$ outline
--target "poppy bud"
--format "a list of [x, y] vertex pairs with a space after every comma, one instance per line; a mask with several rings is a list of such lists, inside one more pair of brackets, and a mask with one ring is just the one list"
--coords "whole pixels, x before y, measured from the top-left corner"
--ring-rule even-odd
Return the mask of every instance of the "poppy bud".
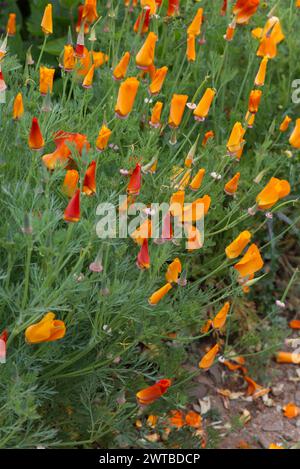
[[80, 189], [77, 189], [73, 196], [69, 202], [64, 212], [64, 220], [67, 222], [78, 222], [80, 219]]
[[118, 117], [122, 118], [126, 118], [128, 116], [132, 109], [138, 89], [139, 85], [139, 81], [134, 77], [129, 77], [125, 81], [121, 83], [118, 94], [117, 103], [115, 107], [115, 111]]
[[24, 112], [23, 100], [21, 92], [20, 94], [19, 92], [15, 98], [13, 106], [13, 118], [14, 120], [18, 120], [23, 116]]
[[211, 88], [207, 88], [204, 94], [196, 108], [194, 109], [193, 113], [195, 120], [202, 121], [204, 121], [208, 114], [213, 100], [216, 93], [216, 91], [215, 90]]
[[35, 116], [32, 120], [32, 124], [28, 140], [28, 144], [31, 149], [34, 150], [39, 150], [43, 148], [45, 143], [39, 125], [38, 120]]
[[171, 101], [169, 119], [168, 118], [168, 123], [170, 127], [175, 128], [179, 127], [180, 124], [182, 120], [186, 104], [188, 99], [188, 95], [182, 95], [174, 94]]
[[89, 196], [94, 195], [96, 192], [96, 161], [93, 160], [90, 164], [86, 171], [83, 183], [83, 193]]
[[155, 33], [151, 32], [150, 32], [147, 37], [142, 47], [139, 51], [136, 56], [136, 65], [140, 68], [145, 70], [149, 69], [147, 68], [154, 63], [154, 59], [155, 47], [157, 39], [157, 35]]
[[154, 74], [151, 80], [151, 82], [148, 89], [150, 94], [152, 95], [156, 95], [160, 92], [166, 77], [168, 71], [168, 67], [164, 66], [164, 67], [157, 69]]
[[41, 24], [42, 29], [45, 35], [49, 35], [53, 33], [53, 29], [52, 12], [52, 4], [49, 3], [45, 8], [44, 13]]
[[161, 114], [163, 106], [163, 103], [159, 101], [158, 100], [155, 104], [155, 105], [152, 110], [151, 117], [149, 123], [152, 127], [159, 128], [161, 124], [160, 123]]
[[240, 177], [240, 173], [238, 171], [232, 179], [225, 184], [224, 190], [226, 194], [230, 195], [234, 195], [236, 192], [238, 188], [238, 185]]
[[113, 72], [113, 78], [116, 80], [121, 80], [125, 77], [129, 63], [130, 59], [130, 54], [129, 52], [125, 52], [125, 53], [115, 68]]
[[16, 32], [16, 14], [14, 13], [10, 13], [9, 16], [7, 24], [6, 33], [7, 31], [8, 36], [15, 36]]
[[106, 125], [103, 125], [100, 130], [96, 141], [96, 147], [98, 151], [102, 151], [106, 149], [112, 132], [111, 131]]

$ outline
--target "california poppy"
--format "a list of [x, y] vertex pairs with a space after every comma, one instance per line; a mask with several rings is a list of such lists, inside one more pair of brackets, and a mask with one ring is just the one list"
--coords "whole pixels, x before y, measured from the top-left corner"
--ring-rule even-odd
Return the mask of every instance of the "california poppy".
[[216, 344], [204, 355], [199, 363], [199, 368], [204, 369], [209, 369], [212, 365], [213, 364], [217, 354], [219, 351], [219, 346], [220, 345]]
[[40, 66], [40, 83], [39, 87], [41, 95], [46, 95], [49, 91], [49, 93], [52, 93], [53, 87], [53, 82], [54, 78], [55, 70], [54, 68], [48, 68], [44, 66]]
[[189, 185], [189, 188], [192, 190], [196, 191], [200, 189], [205, 173], [205, 169], [203, 168], [201, 168], [194, 177]]
[[53, 170], [57, 165], [63, 166], [70, 162], [71, 162], [72, 150], [74, 146], [75, 149], [81, 156], [83, 151], [89, 151], [90, 145], [87, 139], [86, 135], [77, 133], [71, 133], [62, 131], [58, 131], [54, 136], [54, 140], [56, 148], [52, 153], [44, 155], [42, 158], [43, 162], [48, 169]]
[[84, 78], [82, 85], [85, 88], [91, 88], [92, 86], [94, 74], [95, 69], [95, 65], [93, 64]]
[[19, 92], [16, 96], [14, 100], [13, 109], [13, 118], [14, 120], [18, 120], [23, 116], [24, 112], [24, 108], [22, 94]]
[[153, 385], [142, 390], [136, 393], [136, 397], [139, 404], [142, 405], [148, 405], [154, 402], [167, 392], [168, 389], [171, 385], [171, 380], [167, 379], [163, 379], [158, 381]]
[[289, 142], [294, 148], [299, 149], [300, 147], [300, 118], [296, 120], [295, 128], [293, 130], [291, 135], [289, 139]]
[[72, 45], [68, 44], [64, 46], [63, 63], [63, 67], [66, 72], [70, 72], [74, 69], [75, 65], [75, 58], [74, 49]]
[[260, 210], [267, 210], [271, 208], [275, 205], [278, 200], [287, 196], [290, 192], [290, 185], [288, 181], [272, 177], [263, 190], [256, 196], [256, 201]]
[[214, 137], [214, 132], [211, 130], [206, 132], [202, 141], [202, 146], [204, 146], [205, 147], [209, 139], [213, 139]]
[[134, 31], [137, 33], [145, 34], [149, 30], [150, 18], [150, 8], [148, 8], [140, 13], [134, 25]]
[[245, 143], [244, 137], [245, 133], [245, 131], [241, 123], [237, 121], [234, 125], [227, 143], [227, 149], [230, 155], [233, 156], [238, 157], [239, 152], [243, 147]]
[[224, 38], [226, 41], [231, 42], [233, 40], [236, 28], [236, 22], [234, 19], [228, 26], [225, 33]]
[[237, 192], [239, 180], [240, 178], [240, 174], [241, 173], [237, 172], [230, 181], [228, 181], [225, 185], [224, 189], [225, 193], [232, 196], [233, 195]]
[[236, 269], [242, 277], [246, 277], [258, 271], [263, 267], [264, 263], [257, 245], [253, 243], [248, 249], [243, 257], [238, 263], [234, 265], [234, 269]]
[[172, 283], [177, 283], [179, 276], [182, 270], [182, 266], [179, 258], [175, 258], [173, 262], [170, 264], [169, 265], [166, 274], [166, 278], [167, 282]]
[[203, 20], [203, 8], [199, 8], [195, 16], [192, 21], [192, 22], [187, 29], [187, 34], [196, 36], [200, 35], [202, 22]]
[[247, 23], [250, 19], [256, 12], [258, 8], [260, 1], [261, 0], [237, 0], [234, 6], [233, 11], [234, 14], [236, 18], [237, 23], [239, 24], [243, 24]]
[[179, 4], [180, 0], [168, 0], [168, 3], [167, 16], [174, 16], [179, 14]]
[[121, 118], [126, 118], [132, 110], [138, 89], [139, 85], [139, 81], [134, 77], [130, 77], [120, 84], [117, 101], [115, 108], [116, 115]]
[[0, 364], [4, 364], [6, 361], [6, 345], [8, 337], [8, 333], [7, 330], [4, 330], [0, 335]]
[[161, 124], [160, 123], [161, 114], [163, 106], [163, 103], [159, 101], [157, 101], [154, 106], [151, 113], [151, 117], [149, 123], [151, 126], [156, 128], [160, 127]]
[[295, 404], [291, 402], [284, 406], [283, 407], [284, 416], [290, 419], [295, 418], [299, 415], [300, 415], [300, 408]]
[[82, 13], [82, 20], [86, 21], [89, 25], [93, 23], [97, 20], [99, 16], [97, 12], [97, 0], [85, 0], [85, 1]]
[[122, 80], [126, 75], [126, 74], [130, 59], [130, 54], [129, 52], [125, 52], [121, 59], [114, 69], [113, 72], [113, 78], [116, 80]]
[[45, 8], [42, 20], [41, 25], [43, 32], [45, 35], [49, 35], [53, 33], [53, 29], [52, 12], [52, 5], [50, 2]]
[[276, 359], [277, 363], [298, 364], [300, 364], [300, 353], [294, 352], [290, 352], [279, 351], [276, 355]]
[[156, 34], [152, 32], [150, 32], [147, 37], [142, 47], [139, 51], [136, 56], [136, 64], [139, 68], [147, 70], [149, 66], [153, 64], [154, 62], [155, 47], [157, 39], [158, 39]]
[[93, 159], [86, 171], [84, 178], [83, 185], [83, 190], [82, 188], [83, 193], [89, 196], [94, 195], [96, 192], [96, 161], [94, 160]]
[[203, 239], [200, 232], [197, 227], [192, 225], [188, 223], [185, 227], [187, 241], [186, 244], [186, 249], [189, 251], [197, 250], [202, 248], [203, 246]]
[[191, 34], [190, 33], [187, 37], [187, 44], [186, 55], [189, 62], [194, 62], [196, 59], [196, 52], [195, 45], [196, 39], [195, 35]]
[[230, 308], [230, 303], [228, 302], [226, 302], [223, 307], [222, 307], [214, 318], [213, 321], [213, 327], [216, 329], [221, 329], [224, 325], [226, 321], [227, 316]]
[[169, 291], [172, 287], [172, 285], [168, 282], [162, 287], [153, 293], [148, 300], [150, 305], [154, 305], [158, 304]]
[[137, 163], [135, 168], [132, 173], [127, 187], [127, 194], [137, 196], [135, 195], [139, 195], [141, 187], [142, 178], [141, 171], [141, 164]]
[[0, 92], [2, 92], [6, 90], [7, 89], [7, 85], [6, 85], [3, 74], [1, 67], [1, 64], [0, 66]]
[[137, 244], [141, 246], [142, 245], [145, 238], [150, 238], [152, 235], [152, 224], [150, 219], [146, 218], [140, 225], [140, 226], [135, 229], [130, 235], [130, 236]]
[[170, 112], [168, 122], [170, 127], [175, 128], [179, 127], [180, 124], [182, 120], [186, 104], [188, 99], [188, 95], [182, 95], [174, 94], [172, 97], [170, 108]]
[[64, 194], [68, 197], [72, 198], [74, 194], [77, 189], [79, 178], [79, 174], [77, 170], [67, 170], [64, 180], [62, 190]]
[[196, 108], [194, 109], [193, 113], [195, 120], [204, 121], [207, 116], [209, 111], [216, 92], [215, 90], [211, 88], [207, 88], [204, 94]]
[[292, 319], [289, 323], [289, 327], [293, 329], [300, 329], [300, 320], [294, 319], [293, 321]]
[[148, 88], [150, 94], [155, 95], [159, 94], [161, 90], [166, 77], [168, 71], [168, 67], [164, 66], [162, 68], [156, 69], [154, 75]]
[[28, 140], [28, 144], [31, 149], [36, 150], [41, 150], [44, 146], [45, 143], [39, 125], [38, 120], [35, 116], [32, 120], [32, 123], [30, 132]]
[[291, 123], [292, 120], [288, 115], [286, 116], [285, 117], [281, 123], [279, 128], [280, 132], [286, 132], [288, 128], [290, 123]]
[[252, 90], [250, 94], [248, 107], [248, 111], [251, 113], [257, 113], [258, 111], [259, 106], [262, 94], [262, 91], [260, 90]]
[[194, 411], [190, 410], [191, 411], [188, 411], [185, 417], [185, 423], [190, 427], [195, 428], [199, 428], [201, 427], [202, 419], [201, 415], [198, 413]]
[[55, 314], [51, 312], [48, 312], [41, 321], [28, 327], [25, 332], [25, 337], [27, 342], [32, 344], [46, 342], [55, 341], [64, 337], [66, 332], [66, 327], [63, 321], [55, 319]]
[[6, 30], [7, 33], [9, 37], [15, 36], [16, 32], [16, 14], [14, 13], [10, 13], [8, 19]]
[[272, 15], [267, 21], [264, 28], [257, 28], [252, 31], [253, 36], [260, 40], [260, 44], [257, 52], [257, 56], [264, 57], [271, 59], [277, 56], [277, 45], [284, 40], [285, 37], [281, 28], [280, 19]]
[[149, 269], [150, 267], [150, 258], [149, 253], [148, 238], [145, 238], [140, 248], [140, 250], [137, 256], [137, 263], [136, 261], [137, 266], [141, 269]]
[[267, 68], [268, 60], [269, 60], [268, 57], [265, 56], [261, 61], [259, 68], [259, 69], [255, 78], [255, 85], [258, 86], [263, 86], [265, 82]]
[[78, 222], [80, 219], [80, 189], [77, 189], [73, 196], [69, 202], [64, 212], [64, 220], [67, 222]]
[[246, 230], [242, 232], [241, 232], [238, 237], [227, 246], [225, 250], [227, 258], [232, 259], [233, 259], [239, 256], [247, 245], [248, 245], [252, 237], [250, 232]]
[[105, 124], [103, 124], [99, 132], [96, 142], [96, 147], [98, 151], [102, 151], [106, 149], [108, 145], [109, 140], [112, 132]]
[[180, 410], [172, 410], [170, 413], [170, 417], [168, 418], [170, 425], [177, 428], [181, 428], [185, 425], [184, 416], [183, 412]]

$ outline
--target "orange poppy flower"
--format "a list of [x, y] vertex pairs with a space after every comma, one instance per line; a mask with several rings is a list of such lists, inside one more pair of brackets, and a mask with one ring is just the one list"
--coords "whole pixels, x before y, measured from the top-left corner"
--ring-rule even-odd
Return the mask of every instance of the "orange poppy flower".
[[300, 329], [300, 320], [294, 319], [295, 320], [291, 320], [289, 323], [289, 327], [292, 329]]
[[156, 34], [152, 32], [150, 32], [147, 37], [142, 47], [139, 51], [136, 56], [136, 65], [140, 68], [145, 70], [149, 69], [147, 68], [154, 63], [155, 46], [158, 38]]
[[168, 3], [167, 16], [174, 16], [179, 14], [179, 4], [180, 0], [168, 0]]
[[179, 214], [179, 220], [183, 223], [189, 223], [194, 222], [200, 219], [208, 213], [211, 203], [211, 197], [207, 194], [202, 197], [197, 199], [191, 203], [186, 205], [183, 210], [182, 214]]
[[215, 90], [211, 88], [207, 88], [197, 107], [194, 109], [193, 113], [195, 120], [202, 121], [204, 121], [208, 114], [213, 100], [216, 93], [216, 91]]
[[91, 88], [92, 86], [94, 74], [95, 69], [95, 65], [93, 64], [84, 78], [82, 85], [85, 88]]
[[189, 185], [189, 188], [194, 191], [196, 191], [200, 189], [205, 173], [205, 169], [203, 168], [201, 168], [194, 177]]
[[289, 139], [289, 142], [294, 148], [299, 149], [300, 147], [300, 118], [296, 120], [296, 122], [295, 127]]
[[112, 133], [112, 132], [106, 125], [102, 125], [102, 126], [99, 132], [96, 142], [96, 146], [97, 150], [101, 152], [107, 148], [110, 137]]
[[150, 9], [145, 9], [147, 10], [142, 11], [137, 18], [137, 19], [134, 25], [134, 32], [142, 34], [144, 34], [149, 31], [150, 17]]
[[188, 224], [186, 231], [186, 239], [187, 237], [186, 249], [189, 251], [200, 249], [203, 247], [203, 240], [200, 232], [197, 227], [196, 227], [192, 225]]
[[103, 52], [101, 51], [91, 51], [90, 53], [91, 59], [96, 69], [97, 68], [101, 67], [104, 64], [108, 62], [109, 58], [109, 56]]
[[279, 18], [273, 16], [266, 21], [265, 29], [257, 28], [252, 32], [253, 36], [260, 40], [260, 44], [257, 52], [257, 56], [264, 57], [266, 56], [271, 59], [277, 56], [277, 45], [285, 39], [281, 26]]
[[23, 116], [24, 112], [24, 108], [22, 94], [20, 93], [19, 92], [15, 98], [13, 106], [13, 118], [14, 120], [18, 120]]
[[136, 164], [136, 166], [131, 175], [127, 188], [127, 194], [133, 196], [138, 196], [140, 192], [142, 179], [141, 174], [141, 166], [140, 164]]
[[237, 192], [239, 180], [240, 178], [240, 174], [241, 173], [237, 172], [230, 181], [228, 181], [225, 185], [224, 189], [225, 193], [229, 195], [233, 195]]
[[156, 70], [150, 84], [149, 85], [148, 89], [150, 93], [150, 94], [155, 95], [159, 94], [161, 90], [166, 77], [168, 71], [168, 67], [164, 66]]
[[80, 219], [80, 189], [77, 189], [73, 196], [69, 202], [64, 212], [64, 220], [67, 222], [78, 222]]
[[136, 96], [139, 86], [139, 81], [134, 77], [130, 77], [120, 84], [117, 101], [115, 108], [116, 115], [121, 118], [126, 118], [132, 110]]
[[45, 8], [42, 20], [41, 25], [42, 30], [45, 35], [49, 35], [53, 33], [53, 29], [52, 12], [52, 4], [49, 3]]
[[251, 113], [257, 113], [262, 95], [262, 91], [260, 90], [252, 90], [250, 94], [248, 107], [248, 111]]
[[188, 95], [182, 95], [174, 94], [171, 101], [169, 118], [168, 123], [170, 127], [175, 128], [179, 127], [180, 124], [182, 120], [186, 104], [188, 99]]
[[227, 301], [214, 318], [213, 321], [213, 325], [214, 329], [221, 329], [224, 325], [226, 321], [227, 316], [230, 308], [230, 303], [228, 302]]
[[86, 135], [77, 133], [72, 133], [60, 131], [55, 134], [54, 140], [56, 147], [55, 151], [42, 157], [43, 162], [48, 169], [52, 170], [58, 165], [64, 166], [68, 162], [71, 160], [72, 151], [69, 146], [74, 146], [76, 151], [81, 155], [83, 151], [89, 151], [90, 145], [87, 139]]
[[129, 63], [130, 59], [130, 54], [129, 52], [125, 52], [121, 59], [113, 71], [113, 78], [116, 80], [121, 80], [125, 77]]
[[187, 34], [196, 36], [200, 35], [201, 31], [201, 28], [203, 20], [203, 8], [199, 8], [195, 16], [192, 21], [192, 22], [187, 29]]
[[148, 300], [150, 305], [157, 305], [169, 291], [171, 288], [172, 290], [172, 285], [168, 282], [162, 287], [153, 293]]
[[295, 404], [291, 402], [284, 406], [283, 405], [284, 416], [290, 419], [296, 418], [299, 414], [300, 416], [300, 408]]
[[137, 244], [141, 246], [145, 238], [150, 238], [152, 234], [152, 226], [151, 222], [147, 217], [140, 225], [137, 229], [130, 234], [130, 236]]
[[189, 34], [187, 37], [187, 47], [186, 52], [187, 60], [190, 62], [194, 62], [196, 59], [196, 54], [195, 43], [196, 39], [195, 35]]
[[97, 20], [99, 16], [97, 12], [97, 0], [85, 0], [85, 1], [82, 13], [82, 20], [86, 21], [89, 25], [93, 23]]
[[286, 116], [285, 117], [281, 123], [279, 128], [280, 132], [286, 132], [288, 128], [290, 123], [291, 123], [292, 120], [288, 115]]
[[290, 191], [290, 184], [285, 180], [281, 180], [277, 178], [272, 177], [263, 190], [256, 196], [256, 201], [260, 210], [267, 210], [273, 207], [277, 202], [279, 200], [289, 195]]
[[259, 250], [257, 246], [253, 243], [248, 249], [246, 253], [243, 257], [238, 263], [233, 266], [239, 273], [242, 277], [246, 277], [253, 274], [258, 271], [263, 267], [264, 263]]
[[239, 256], [250, 241], [252, 236], [250, 232], [246, 230], [242, 232], [241, 232], [237, 238], [231, 243], [227, 246], [225, 250], [227, 258], [232, 259], [233, 259]]
[[94, 195], [96, 192], [96, 161], [94, 160], [93, 159], [86, 171], [83, 183], [83, 190], [82, 188], [83, 193], [89, 196]]
[[202, 423], [202, 419], [201, 415], [194, 411], [190, 410], [186, 415], [185, 418], [185, 422], [189, 427], [196, 428], [200, 428]]
[[236, 22], [234, 19], [228, 26], [225, 33], [224, 38], [226, 41], [231, 42], [233, 40], [236, 29]]
[[48, 312], [41, 321], [28, 327], [25, 332], [25, 337], [27, 342], [33, 344], [45, 342], [55, 341], [64, 337], [66, 332], [66, 327], [63, 321], [55, 319], [55, 314], [51, 312]]
[[179, 276], [179, 275], [182, 271], [182, 266], [179, 258], [175, 258], [173, 262], [170, 264], [169, 265], [166, 274], [166, 278], [167, 282], [171, 283], [177, 283]]
[[[246, 381], [248, 385], [246, 393], [249, 396], [257, 394], [264, 389], [262, 387], [254, 381], [253, 379], [248, 376], [244, 376], [244, 380]], [[266, 390], [267, 392], [267, 389]]]
[[252, 128], [254, 124], [255, 120], [256, 114], [252, 113], [248, 111], [247, 112], [245, 118], [245, 122], [248, 128]]
[[210, 131], [207, 131], [204, 136], [202, 143], [202, 147], [203, 146], [205, 147], [209, 139], [215, 138], [214, 137], [214, 133], [211, 129]]
[[152, 127], [159, 128], [161, 124], [160, 122], [161, 114], [163, 106], [163, 103], [159, 101], [158, 100], [155, 104], [155, 105], [152, 110], [151, 117], [149, 123]]
[[279, 351], [276, 355], [276, 361], [279, 363], [296, 364], [300, 364], [300, 353], [293, 352], [289, 352]]
[[14, 13], [10, 13], [8, 19], [6, 30], [7, 34], [11, 37], [15, 36], [16, 32], [16, 14]]
[[170, 211], [173, 216], [182, 216], [183, 206], [184, 204], [185, 194], [184, 190], [180, 190], [172, 194], [169, 205], [170, 205]]
[[241, 151], [245, 143], [244, 137], [245, 133], [245, 130], [240, 122], [236, 122], [233, 128], [228, 141], [227, 144], [227, 149], [230, 155], [238, 157], [239, 152]]
[[39, 125], [38, 120], [35, 116], [32, 120], [31, 130], [29, 135], [28, 142], [29, 147], [33, 150], [41, 150], [44, 146], [45, 143]]
[[75, 56], [73, 46], [69, 44], [68, 44], [64, 46], [63, 61], [63, 65], [64, 71], [69, 72], [73, 71], [73, 70], [75, 66]]
[[172, 410], [170, 413], [171, 416], [168, 418], [170, 425], [177, 428], [181, 428], [185, 425], [184, 416], [183, 412], [180, 410]]
[[74, 194], [78, 187], [79, 175], [78, 171], [76, 170], [67, 170], [64, 180], [62, 190], [65, 195], [70, 198], [73, 197]]
[[269, 60], [268, 57], [263, 57], [263, 58], [260, 64], [259, 69], [255, 78], [255, 85], [258, 86], [263, 86], [265, 82], [267, 68], [268, 60]]
[[211, 367], [215, 360], [216, 356], [219, 351], [219, 345], [217, 344], [214, 346], [204, 355], [199, 363], [199, 368], [204, 369], [208, 369]]
[[143, 9], [149, 10], [151, 15], [155, 15], [157, 10], [156, 0], [141, 0], [140, 2]]
[[39, 87], [40, 93], [45, 96], [48, 92], [52, 93], [53, 87], [53, 83], [55, 71], [56, 70], [52, 68], [48, 68], [44, 66], [40, 66], [40, 82]]
[[167, 392], [168, 389], [171, 385], [171, 380], [167, 379], [163, 379], [158, 381], [153, 385], [142, 390], [136, 393], [136, 397], [139, 404], [142, 405], [148, 405], [154, 402]]
[[78, 8], [78, 16], [76, 26], [76, 32], [79, 33], [79, 32], [83, 27], [84, 29], [84, 33], [87, 34], [89, 30], [89, 26], [87, 22], [83, 22], [82, 16], [83, 16], [84, 5], [79, 5]]
[[268, 449], [273, 450], [281, 450], [285, 449], [281, 446], [275, 443], [270, 443], [269, 447], [268, 448]]
[[261, 0], [237, 0], [236, 4], [234, 5], [233, 12], [236, 18], [236, 23], [241, 24], [247, 23], [256, 12], [258, 8], [260, 1]]
[[141, 269], [149, 269], [150, 267], [150, 258], [149, 253], [148, 238], [145, 238], [142, 243], [140, 250], [137, 256], [137, 263], [136, 261], [137, 266]]
[[155, 428], [157, 424], [158, 420], [158, 416], [154, 415], [149, 415], [147, 419], [147, 426], [152, 427], [150, 428]]

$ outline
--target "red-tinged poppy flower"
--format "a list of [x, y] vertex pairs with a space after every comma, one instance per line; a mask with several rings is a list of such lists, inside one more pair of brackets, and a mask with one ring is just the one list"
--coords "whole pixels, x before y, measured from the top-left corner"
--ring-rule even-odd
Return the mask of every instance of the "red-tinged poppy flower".
[[284, 416], [290, 419], [296, 418], [299, 414], [300, 416], [300, 408], [294, 403], [291, 402], [284, 406], [283, 407]]
[[141, 187], [142, 178], [141, 171], [141, 166], [140, 164], [136, 164], [136, 166], [131, 175], [127, 188], [127, 194], [132, 195], [139, 195]]
[[55, 151], [42, 157], [43, 162], [48, 169], [52, 170], [58, 166], [65, 166], [67, 163], [72, 161], [71, 157], [73, 148], [81, 156], [83, 151], [89, 152], [90, 145], [87, 139], [86, 135], [77, 133], [71, 133], [62, 131], [58, 131], [54, 136], [54, 140], [56, 147]]
[[228, 0], [223, 0], [223, 2], [220, 13], [222, 15], [220, 16], [225, 16], [227, 12], [228, 2]]
[[190, 410], [186, 415], [185, 418], [185, 422], [189, 427], [196, 428], [200, 428], [202, 423], [202, 419], [201, 415], [194, 411]]
[[228, 26], [225, 33], [224, 38], [227, 42], [231, 42], [233, 39], [235, 34], [236, 28], [236, 22], [234, 19]]
[[72, 198], [74, 194], [78, 187], [79, 175], [78, 171], [76, 170], [68, 170], [66, 173], [63, 184], [62, 189], [62, 191], [67, 197]]
[[172, 410], [170, 413], [170, 417], [168, 418], [170, 425], [177, 428], [181, 428], [185, 425], [184, 414], [181, 410]]
[[77, 189], [77, 190], [70, 201], [69, 202], [64, 212], [64, 220], [67, 222], [78, 222], [80, 219], [80, 189]]
[[44, 146], [45, 143], [39, 125], [38, 120], [35, 116], [32, 120], [32, 124], [28, 140], [28, 144], [31, 149], [34, 150], [41, 150]]
[[237, 0], [236, 4], [234, 5], [233, 12], [236, 17], [236, 20], [238, 24], [242, 24], [247, 23], [256, 12], [258, 8], [260, 1], [261, 0]]
[[50, 342], [58, 340], [64, 337], [66, 332], [66, 327], [64, 322], [60, 320], [55, 320], [55, 314], [51, 312], [48, 312], [41, 321], [28, 327], [25, 332], [25, 338], [28, 343], [35, 344], [45, 342]]
[[158, 381], [153, 385], [142, 390], [138, 392], [137, 392], [136, 396], [137, 400], [140, 405], [148, 405], [154, 402], [167, 392], [168, 389], [171, 385], [171, 380], [167, 379], [163, 379]]
[[7, 86], [4, 79], [3, 73], [0, 65], [0, 92], [2, 92], [6, 90], [7, 88]]
[[8, 334], [7, 330], [4, 330], [0, 335], [0, 364], [4, 364], [6, 361], [6, 345], [8, 338]]
[[143, 241], [142, 245], [139, 252], [137, 256], [137, 261], [136, 263], [139, 268], [143, 270], [144, 269], [149, 269], [150, 267], [150, 260], [148, 243], [148, 239], [146, 237]]
[[85, 0], [82, 13], [82, 20], [88, 23], [89, 25], [93, 23], [97, 20], [99, 16], [97, 12], [97, 0]]
[[85, 34], [88, 33], [89, 29], [89, 26], [87, 22], [83, 22], [82, 16], [83, 16], [84, 5], [79, 5], [78, 8], [78, 15], [76, 27], [76, 31], [78, 34], [80, 30], [83, 25], [84, 25], [84, 32]]
[[143, 10], [139, 15], [134, 25], [134, 32], [144, 34], [149, 31], [150, 17], [150, 9], [145, 9], [147, 10]]
[[167, 16], [174, 16], [179, 14], [179, 8], [180, 0], [168, 0], [168, 3]]
[[160, 238], [158, 241], [158, 244], [163, 243], [172, 239], [173, 235], [172, 219], [172, 215], [169, 210], [164, 217], [162, 221], [161, 237]]
[[300, 320], [294, 319], [295, 320], [291, 320], [289, 323], [289, 326], [290, 328], [299, 330], [300, 328]]
[[14, 13], [10, 13], [9, 15], [6, 29], [7, 35], [11, 37], [15, 36], [16, 32], [16, 14]]
[[262, 91], [260, 90], [252, 90], [250, 94], [248, 107], [248, 111], [251, 113], [255, 113], [254, 114], [258, 112], [258, 110], [262, 95]]
[[83, 190], [82, 188], [83, 193], [89, 196], [94, 195], [96, 192], [96, 162], [94, 159], [90, 164], [86, 171], [83, 183]]

